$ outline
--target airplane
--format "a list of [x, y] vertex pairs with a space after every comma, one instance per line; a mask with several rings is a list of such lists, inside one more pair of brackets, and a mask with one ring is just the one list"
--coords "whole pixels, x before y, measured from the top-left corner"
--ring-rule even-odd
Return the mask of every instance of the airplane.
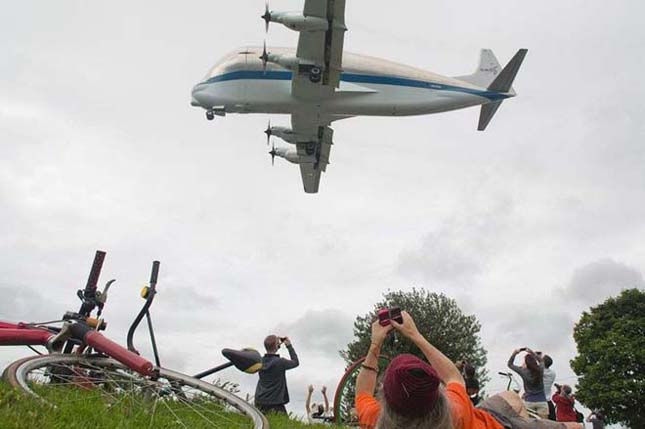
[[263, 17], [267, 32], [271, 23], [278, 23], [300, 34], [297, 49], [277, 48], [267, 51], [266, 42], [263, 47], [245, 47], [236, 50], [219, 61], [193, 89], [191, 105], [205, 109], [208, 120], [231, 113], [291, 114], [291, 127], [270, 126], [266, 129], [267, 145], [272, 136], [282, 139], [288, 146], [273, 146], [270, 152], [273, 164], [276, 156], [299, 165], [305, 193], [318, 193], [321, 173], [326, 171], [333, 142], [332, 122], [357, 116], [402, 116], [431, 114], [481, 105], [478, 130], [485, 130], [503, 101], [516, 95], [512, 85], [528, 50], [521, 48], [503, 69], [490, 49], [481, 50], [479, 66], [472, 75], [448, 77], [383, 59], [344, 52], [346, 0], [305, 0], [303, 12], [280, 12], [270, 10], [267, 2]]

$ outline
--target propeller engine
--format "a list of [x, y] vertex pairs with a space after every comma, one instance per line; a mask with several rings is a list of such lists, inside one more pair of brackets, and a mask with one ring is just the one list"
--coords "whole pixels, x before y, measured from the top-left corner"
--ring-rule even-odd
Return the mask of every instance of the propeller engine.
[[262, 56], [258, 57], [262, 60], [264, 74], [266, 73], [267, 65], [268, 63], [272, 63], [277, 64], [289, 70], [293, 71], [297, 71], [299, 67], [300, 62], [298, 58], [294, 55], [280, 55], [272, 54], [267, 51], [266, 40], [264, 43]]
[[269, 5], [268, 0], [265, 4], [265, 12], [261, 17], [265, 22], [265, 32], [267, 32], [268, 34], [269, 24], [273, 21], [272, 17], [273, 18], [271, 13], [269, 9]]
[[268, 32], [270, 22], [275, 22], [280, 23], [292, 30], [300, 32], [308, 32], [327, 31], [329, 28], [329, 22], [326, 20], [321, 18], [309, 16], [305, 16], [301, 13], [295, 12], [275, 12], [270, 10], [268, 2], [265, 5], [265, 12], [261, 17], [265, 22], [265, 31]]
[[275, 157], [277, 154], [275, 147], [275, 145], [273, 145], [272, 149], [269, 153], [271, 156], [272, 166], [274, 166], [275, 158]]
[[275, 158], [276, 156], [284, 159], [294, 164], [316, 163], [316, 157], [307, 155], [303, 156], [299, 155], [297, 150], [292, 147], [276, 147], [273, 144], [272, 149], [269, 153], [272, 159], [272, 167], [274, 164]]
[[280, 138], [286, 142], [293, 145], [297, 144], [301, 142], [306, 139], [300, 137], [298, 134], [294, 133], [292, 129], [287, 127], [277, 126], [271, 126], [271, 122], [269, 120], [267, 128], [264, 132], [267, 137], [267, 144], [268, 146], [271, 137], [275, 136]]
[[267, 138], [267, 146], [269, 145], [271, 136], [273, 135], [273, 131], [271, 125], [271, 121], [269, 120], [267, 128], [264, 132], [266, 134]]

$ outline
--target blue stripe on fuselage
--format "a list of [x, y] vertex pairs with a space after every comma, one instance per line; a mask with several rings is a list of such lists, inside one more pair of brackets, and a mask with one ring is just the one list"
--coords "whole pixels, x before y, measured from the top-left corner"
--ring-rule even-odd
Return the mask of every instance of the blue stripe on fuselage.
[[[509, 97], [505, 94], [489, 91], [485, 91], [448, 85], [405, 78], [387, 76], [371, 75], [348, 73], [341, 73], [341, 80], [346, 82], [355, 83], [389, 85], [458, 92], [466, 93], [490, 99], [492, 101], [502, 100]], [[206, 84], [210, 83], [249, 79], [256, 80], [292, 80], [292, 71], [264, 71], [241, 70], [212, 77], [203, 82]]]

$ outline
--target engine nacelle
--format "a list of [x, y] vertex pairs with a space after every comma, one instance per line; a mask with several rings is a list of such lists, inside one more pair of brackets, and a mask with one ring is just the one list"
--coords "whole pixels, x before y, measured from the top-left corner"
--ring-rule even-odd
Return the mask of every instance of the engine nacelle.
[[294, 164], [315, 163], [316, 161], [315, 156], [301, 156], [297, 153], [297, 149], [291, 148], [275, 148], [275, 155], [285, 159], [290, 162]]
[[329, 28], [329, 22], [323, 19], [316, 17], [304, 16], [303, 14], [296, 12], [270, 12], [270, 21], [280, 23], [292, 30], [300, 32], [308, 32], [327, 31]]
[[293, 132], [291, 128], [276, 126], [269, 128], [270, 132], [269, 134], [280, 138], [286, 142], [291, 144], [295, 144], [299, 143], [299, 136]]
[[271, 63], [277, 64], [289, 70], [293, 71], [297, 71], [299, 67], [299, 61], [297, 57], [293, 55], [285, 55], [273, 54], [269, 53], [267, 57], [267, 61]]

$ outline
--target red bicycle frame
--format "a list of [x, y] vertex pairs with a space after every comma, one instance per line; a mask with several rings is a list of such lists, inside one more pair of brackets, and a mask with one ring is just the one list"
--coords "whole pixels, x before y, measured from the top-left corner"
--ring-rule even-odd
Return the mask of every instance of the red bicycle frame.
[[41, 345], [46, 346], [50, 340], [55, 334], [44, 329], [38, 329], [29, 327], [23, 324], [14, 324], [0, 321], [0, 345], [15, 346]]
[[[145, 376], [151, 376], [155, 374], [154, 364], [135, 353], [108, 339], [95, 330], [92, 326], [101, 326], [101, 322], [90, 317], [91, 312], [98, 307], [100, 313], [105, 303], [105, 292], [101, 298], [97, 290], [97, 284], [105, 255], [105, 252], [97, 250], [85, 290], [79, 290], [77, 294], [83, 303], [78, 313], [67, 313], [63, 319], [67, 321], [61, 330], [24, 323], [15, 323], [0, 321], [0, 346], [31, 346], [38, 345], [45, 346], [51, 352], [63, 351], [65, 353], [71, 353], [75, 344], [81, 343], [120, 362], [131, 369]], [[157, 261], [154, 273], [158, 272], [159, 265]], [[113, 282], [108, 282], [108, 286]]]

